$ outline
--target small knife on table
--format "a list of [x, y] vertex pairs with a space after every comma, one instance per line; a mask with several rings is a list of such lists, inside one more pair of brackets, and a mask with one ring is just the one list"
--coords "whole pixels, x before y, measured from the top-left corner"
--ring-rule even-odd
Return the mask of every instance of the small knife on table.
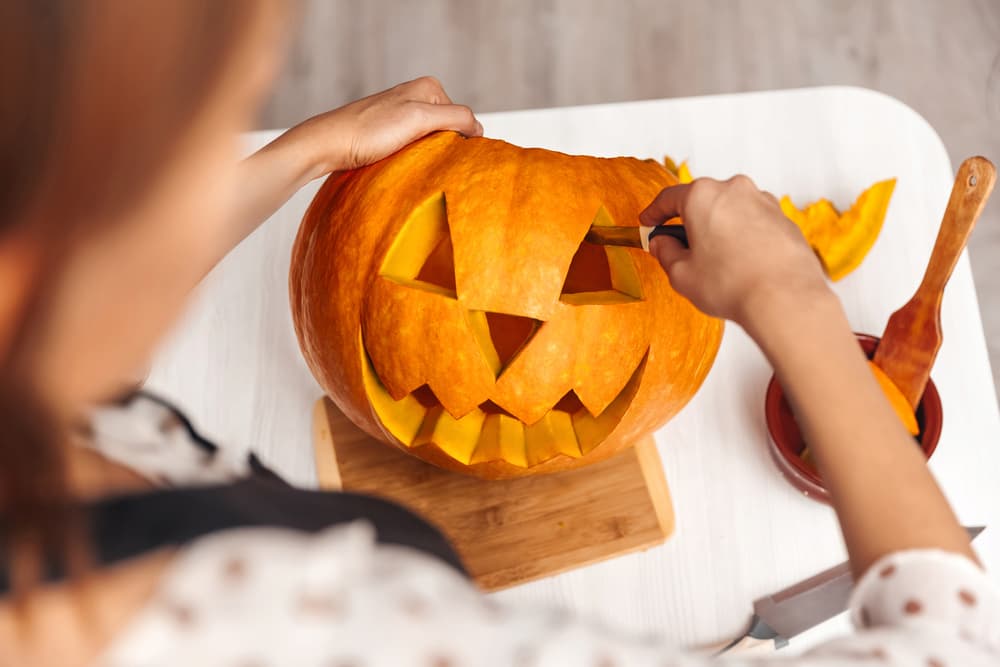
[[592, 226], [586, 235], [585, 240], [594, 244], [640, 248], [648, 251], [649, 240], [654, 237], [662, 235], [669, 236], [681, 242], [685, 247], [689, 247], [686, 231], [682, 224], [675, 224], [674, 219], [664, 224], [654, 227], [639, 226], [635, 227], [603, 226]]
[[[711, 653], [772, 651], [785, 646], [791, 638], [821, 623], [846, 610], [854, 583], [849, 564], [845, 562], [775, 593], [756, 600], [750, 626], [745, 635], [725, 644], [701, 648]], [[972, 541], [984, 530], [984, 526], [965, 527]]]

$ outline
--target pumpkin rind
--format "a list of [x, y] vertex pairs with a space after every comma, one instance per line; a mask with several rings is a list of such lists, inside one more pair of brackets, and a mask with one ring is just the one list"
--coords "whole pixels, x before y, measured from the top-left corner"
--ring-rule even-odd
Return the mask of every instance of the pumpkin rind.
[[[690, 400], [708, 373], [721, 340], [722, 322], [704, 315], [670, 288], [666, 275], [652, 256], [636, 249], [614, 249], [606, 256], [612, 283], [605, 292], [562, 293], [568, 270], [592, 222], [637, 227], [639, 211], [663, 188], [678, 181], [656, 161], [576, 156], [443, 132], [430, 135], [375, 165], [329, 177], [308, 209], [293, 249], [290, 290], [293, 319], [304, 357], [320, 385], [352, 421], [367, 432], [437, 466], [490, 479], [557, 471], [605, 459], [666, 422]], [[415, 276], [417, 260], [432, 250], [437, 222], [429, 218], [441, 194], [454, 264], [454, 287], [429, 284]], [[486, 314], [497, 313], [540, 321], [521, 348], [503, 365], [489, 340]], [[563, 399], [574, 405], [572, 414], [554, 407]], [[379, 417], [393, 411], [399, 415], [389, 426]], [[429, 396], [439, 402], [428, 407], [419, 402]], [[409, 237], [392, 251], [402, 231]]]

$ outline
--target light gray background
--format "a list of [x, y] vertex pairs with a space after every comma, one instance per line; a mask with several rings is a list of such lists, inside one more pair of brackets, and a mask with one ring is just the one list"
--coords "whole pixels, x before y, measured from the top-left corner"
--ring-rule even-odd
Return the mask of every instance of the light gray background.
[[[305, 0], [292, 53], [259, 122], [259, 128], [287, 127], [306, 117], [425, 73], [439, 77], [453, 98], [480, 112], [833, 84], [851, 84], [877, 89], [901, 99], [927, 118], [942, 136], [955, 166], [967, 155], [983, 154], [1000, 164], [1000, 0]], [[1000, 191], [974, 233], [969, 249], [996, 379], [1000, 374]]]

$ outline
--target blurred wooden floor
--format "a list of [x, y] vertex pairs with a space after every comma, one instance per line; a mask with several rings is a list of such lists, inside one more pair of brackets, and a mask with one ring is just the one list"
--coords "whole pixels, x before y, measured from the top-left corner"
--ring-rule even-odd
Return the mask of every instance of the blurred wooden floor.
[[[452, 97], [479, 112], [831, 84], [851, 84], [877, 89], [901, 99], [926, 117], [943, 138], [955, 165], [967, 155], [984, 154], [1000, 165], [1000, 0], [582, 0], [305, 0], [299, 33], [284, 71], [260, 119], [260, 128], [284, 127], [317, 113], [425, 73], [440, 77]], [[971, 255], [996, 380], [1000, 380], [1000, 191], [972, 236]]]

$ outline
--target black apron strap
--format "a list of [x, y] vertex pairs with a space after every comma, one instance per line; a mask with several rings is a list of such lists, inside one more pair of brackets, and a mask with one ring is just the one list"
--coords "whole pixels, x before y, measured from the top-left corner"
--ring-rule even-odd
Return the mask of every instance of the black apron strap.
[[[309, 491], [294, 488], [275, 478], [258, 474], [253, 477], [226, 485], [165, 490], [106, 498], [86, 506], [84, 512], [89, 528], [92, 549], [99, 566], [106, 566], [168, 547], [184, 546], [202, 537], [230, 529], [264, 527], [284, 528], [309, 533], [363, 519], [373, 524], [378, 544], [406, 546], [435, 557], [462, 573], [467, 574], [457, 554], [441, 532], [409, 510], [387, 500], [358, 494]], [[63, 580], [66, 574], [58, 559], [53, 559], [46, 569], [45, 582], [52, 583]], [[0, 570], [0, 595], [10, 590], [7, 568]], [[4, 532], [0, 526], [0, 562], [7, 562]]]

